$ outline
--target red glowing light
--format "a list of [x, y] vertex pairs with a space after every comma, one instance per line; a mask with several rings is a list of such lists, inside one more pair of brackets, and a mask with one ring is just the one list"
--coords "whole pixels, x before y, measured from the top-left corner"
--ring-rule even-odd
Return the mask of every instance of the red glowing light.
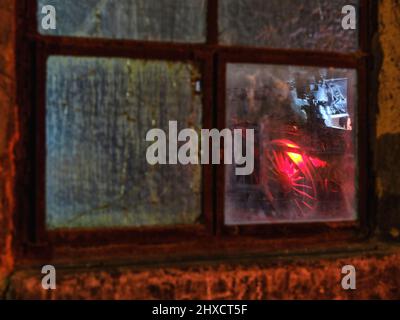
[[314, 167], [319, 168], [323, 168], [327, 166], [327, 162], [321, 160], [317, 158], [309, 157], [310, 160]]
[[288, 152], [286, 153], [295, 164], [300, 167], [301, 166], [303, 165], [304, 161], [303, 156], [301, 154], [290, 152]]
[[280, 139], [278, 140], [274, 140], [274, 143], [278, 145], [282, 145], [287, 147], [290, 148], [296, 149], [300, 149], [300, 147], [296, 144], [293, 142], [289, 140], [284, 139]]
[[289, 140], [281, 139], [271, 141], [271, 148], [266, 150], [266, 156], [269, 161], [269, 165], [270, 169], [269, 174], [270, 183], [274, 186], [270, 191], [270, 196], [271, 200], [274, 205], [276, 210], [285, 209], [280, 207], [280, 202], [283, 197], [294, 205], [300, 216], [304, 217], [315, 209], [317, 201], [317, 193], [315, 180], [315, 172], [312, 167], [328, 165], [327, 163], [314, 157], [312, 161], [307, 153], [303, 151], [301, 147]]

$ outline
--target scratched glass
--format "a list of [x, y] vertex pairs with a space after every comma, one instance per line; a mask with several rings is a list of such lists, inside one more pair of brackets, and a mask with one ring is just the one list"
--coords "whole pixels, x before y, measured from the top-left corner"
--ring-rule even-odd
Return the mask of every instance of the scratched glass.
[[346, 15], [341, 13], [344, 5], [353, 5], [357, 11], [359, 0], [229, 0], [219, 0], [219, 39], [222, 44], [291, 49], [305, 49], [344, 52], [356, 51], [358, 47], [358, 30], [345, 30], [342, 26], [342, 20]]
[[[126, 39], [160, 41], [198, 43], [206, 42], [206, 0], [86, 0], [38, 0], [38, 7], [37, 16], [39, 33], [47, 35], [87, 37], [95, 37], [115, 39]], [[52, 5], [56, 8], [57, 26], [55, 30], [44, 30], [40, 24], [44, 16], [41, 11], [44, 5]]]
[[226, 108], [227, 125], [233, 129], [254, 129], [255, 134], [255, 171], [250, 176], [236, 176], [234, 166], [226, 166], [225, 177], [225, 224], [230, 225], [280, 223], [293, 223], [354, 220], [357, 216], [356, 211], [357, 184], [356, 127], [357, 80], [356, 71], [351, 69], [245, 64], [227, 64]]
[[201, 167], [197, 165], [149, 165], [146, 160], [146, 149], [153, 143], [145, 141], [146, 133], [153, 128], [160, 128], [168, 132], [168, 120], [178, 120], [179, 130], [190, 127], [200, 131], [202, 119], [201, 94], [194, 89], [196, 81], [200, 76], [197, 66], [187, 63], [177, 63], [116, 58], [77, 58], [62, 56], [51, 56], [47, 63], [46, 134], [47, 155], [46, 160], [46, 211], [47, 225], [49, 229], [64, 228], [127, 227], [201, 224]]

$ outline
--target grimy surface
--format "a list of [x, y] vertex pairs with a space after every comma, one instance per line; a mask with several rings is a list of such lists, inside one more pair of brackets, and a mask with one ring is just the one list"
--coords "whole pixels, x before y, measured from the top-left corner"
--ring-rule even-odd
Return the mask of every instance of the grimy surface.
[[202, 112], [201, 94], [196, 94], [193, 87], [199, 76], [197, 68], [191, 64], [116, 58], [90, 58], [56, 57], [48, 58], [47, 68], [46, 129], [46, 208], [47, 224], [50, 228], [147, 226], [158, 225], [195, 224], [201, 216], [201, 165], [163, 165], [150, 165], [146, 160], [146, 150], [151, 143], [146, 141], [146, 133], [153, 128], [167, 129], [169, 120], [177, 121], [179, 128], [192, 128], [197, 131], [201, 130]]
[[[378, 246], [376, 251], [336, 257], [298, 257], [284, 261], [266, 261], [262, 264], [254, 262], [220, 263], [203, 263], [187, 267], [171, 267], [155, 266], [151, 268], [115, 267], [96, 269], [75, 268], [59, 272], [58, 290], [52, 294], [54, 298], [239, 298], [386, 298], [399, 299], [400, 249], [394, 242], [389, 248]], [[24, 107], [16, 105], [15, 76], [15, 4], [18, 0], [1, 0], [0, 5], [0, 200], [0, 296], [12, 298], [46, 298], [48, 294], [40, 288], [39, 269], [23, 270], [15, 267], [13, 244], [16, 235], [13, 220], [17, 196], [14, 190], [17, 157], [27, 157], [19, 144], [22, 124], [17, 117], [17, 110]], [[400, 15], [400, 5], [398, 0], [379, 0], [379, 38], [383, 53], [383, 64], [380, 73], [379, 98], [379, 112], [377, 116], [377, 140], [373, 147], [377, 180], [379, 206], [377, 214], [380, 218], [380, 234], [399, 241], [400, 217], [399, 213], [400, 189], [400, 171], [392, 168], [398, 166], [400, 139], [400, 109], [397, 104], [400, 93], [400, 27], [398, 23]], [[340, 267], [344, 264], [353, 264], [359, 269], [357, 287], [360, 289], [348, 294], [339, 287]], [[390, 221], [395, 227], [388, 228]]]

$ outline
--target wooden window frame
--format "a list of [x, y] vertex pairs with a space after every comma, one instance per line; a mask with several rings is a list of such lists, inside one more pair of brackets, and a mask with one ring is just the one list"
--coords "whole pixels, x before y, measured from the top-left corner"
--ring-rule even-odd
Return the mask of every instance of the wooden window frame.
[[[292, 248], [296, 251], [299, 243], [309, 247], [327, 249], [347, 246], [347, 241], [364, 244], [373, 227], [374, 190], [370, 170], [371, 153], [369, 147], [370, 135], [369, 124], [373, 121], [368, 110], [369, 75], [367, 71], [372, 62], [371, 37], [376, 27], [370, 21], [375, 19], [377, 5], [369, 0], [360, 0], [359, 20], [359, 51], [352, 53], [339, 53], [309, 50], [279, 49], [218, 45], [218, 0], [208, 0], [207, 23], [207, 41], [203, 44], [184, 44], [157, 42], [40, 35], [37, 30], [36, 13], [36, 1], [22, 0], [18, 2], [17, 25], [17, 89], [22, 121], [26, 125], [23, 140], [28, 156], [18, 178], [22, 185], [16, 222], [20, 252], [27, 256], [36, 257], [41, 254], [53, 258], [58, 254], [68, 256], [68, 248], [72, 247], [87, 253], [94, 247], [121, 246], [121, 250], [101, 251], [108, 255], [127, 253], [140, 253], [144, 258], [157, 259], [157, 250], [164, 252], [166, 261], [179, 257], [237, 255], [245, 252], [274, 253]], [[238, 226], [224, 226], [224, 166], [203, 165], [203, 194], [202, 207], [205, 225], [188, 226], [123, 228], [109, 228], [47, 231], [45, 225], [45, 106], [46, 62], [49, 55], [112, 57], [180, 61], [192, 61], [201, 65], [203, 89], [203, 128], [225, 128], [225, 80], [227, 62], [348, 68], [356, 69], [358, 85], [357, 117], [358, 121], [357, 143], [358, 149], [358, 220], [353, 222], [331, 222]], [[88, 257], [98, 255], [88, 253]]]

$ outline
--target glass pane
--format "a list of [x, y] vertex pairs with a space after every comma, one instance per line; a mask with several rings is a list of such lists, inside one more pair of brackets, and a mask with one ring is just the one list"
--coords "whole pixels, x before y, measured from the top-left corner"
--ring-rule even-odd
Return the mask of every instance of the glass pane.
[[146, 142], [146, 133], [153, 128], [160, 128], [167, 132], [169, 119], [178, 121], [178, 128], [192, 128], [197, 130], [201, 127], [202, 113], [201, 95], [193, 89], [199, 76], [197, 68], [190, 64], [123, 59], [58, 57], [52, 56], [47, 61], [47, 103], [46, 126], [47, 136], [46, 191], [47, 224], [49, 228], [146, 226], [155, 225], [192, 224], [199, 222], [201, 211], [201, 169], [199, 165], [184, 166], [180, 165], [149, 165], [146, 159], [146, 151], [151, 142]]
[[236, 176], [234, 166], [226, 166], [225, 192], [225, 223], [229, 225], [242, 224], [275, 223], [287, 223], [321, 221], [352, 220], [356, 218], [356, 181], [357, 161], [355, 153], [356, 93], [356, 71], [351, 69], [245, 64], [227, 64], [227, 124], [230, 128], [253, 129], [255, 134], [255, 168], [252, 174], [247, 176]]
[[[206, 0], [88, 0], [38, 0], [38, 27], [40, 33], [48, 35], [80, 36], [87, 37], [99, 37], [117, 39], [126, 39], [183, 42], [198, 43], [205, 42], [206, 28]], [[41, 12], [44, 5], [53, 5], [56, 10], [56, 29], [43, 29], [41, 22], [45, 15]]]
[[311, 49], [343, 52], [354, 51], [358, 49], [358, 30], [344, 30], [342, 26], [342, 20], [345, 16], [342, 12], [342, 7], [346, 5], [354, 5], [356, 9], [359, 0], [241, 0], [219, 0], [219, 22], [220, 42], [229, 45], [240, 45], [277, 48]]

